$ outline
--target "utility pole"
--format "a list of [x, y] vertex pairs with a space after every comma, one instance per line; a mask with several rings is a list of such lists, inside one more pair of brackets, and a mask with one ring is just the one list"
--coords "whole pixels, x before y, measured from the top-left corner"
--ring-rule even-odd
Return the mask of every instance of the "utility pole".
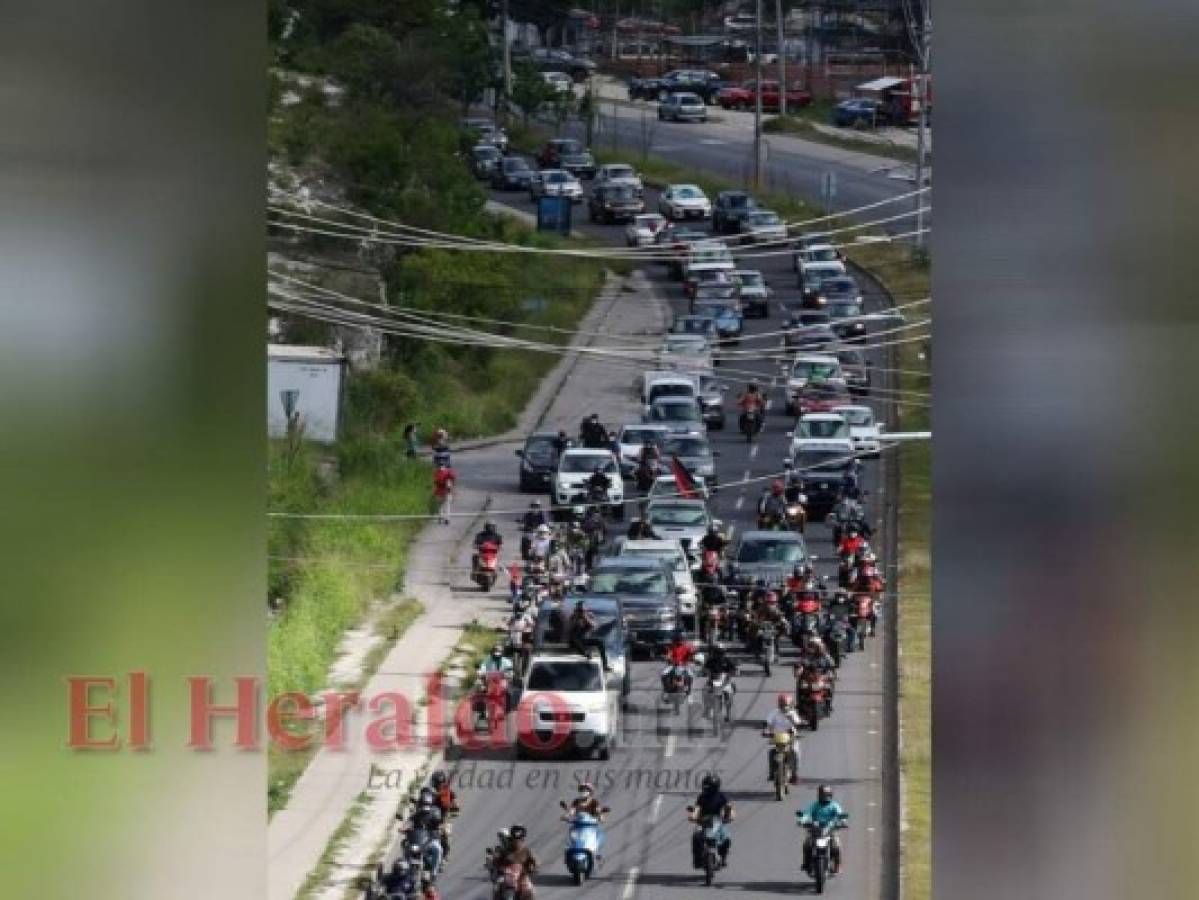
[[783, 11], [783, 0], [776, 0], [776, 15], [778, 54], [777, 62], [778, 68], [779, 96], [779, 114], [781, 118], [787, 116], [786, 79], [786, 67], [784, 47], [785, 39], [785, 33]]
[[753, 186], [755, 190], [760, 190], [761, 182], [761, 140], [762, 96], [762, 0], [756, 0], [755, 43], [755, 107], [753, 151], [754, 155], [753, 166]]
[[[923, 14], [920, 32], [920, 46], [918, 50], [919, 74], [917, 87], [918, 119], [916, 178], [916, 188], [918, 192], [924, 187], [926, 146], [928, 81], [930, 70], [931, 38], [932, 31], [931, 0], [922, 0]], [[914, 248], [916, 255], [923, 255], [925, 251], [924, 218], [923, 210], [928, 195], [924, 193], [916, 193], [916, 230]]]
[[502, 100], [503, 112], [503, 121], [507, 122], [510, 101], [512, 90], [512, 73], [509, 34], [509, 0], [501, 0], [501, 33], [503, 77], [503, 96]]

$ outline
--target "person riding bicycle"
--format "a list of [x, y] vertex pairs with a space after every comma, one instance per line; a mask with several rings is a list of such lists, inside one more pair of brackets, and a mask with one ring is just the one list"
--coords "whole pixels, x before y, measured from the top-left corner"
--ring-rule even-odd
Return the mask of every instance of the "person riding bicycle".
[[[692, 820], [701, 823], [707, 818], [712, 817], [718, 819], [718, 849], [721, 867], [726, 866], [732, 843], [732, 834], [728, 826], [735, 818], [735, 812], [731, 802], [721, 789], [721, 780], [718, 775], [711, 774], [704, 776], [701, 782], [701, 792], [697, 797], [693, 805], [694, 811], [691, 815]], [[694, 868], [703, 868], [703, 836], [701, 831], [697, 830], [692, 837], [692, 863]]]
[[[848, 814], [834, 799], [832, 787], [823, 783], [818, 789], [817, 800], [805, 808], [796, 811], [797, 822], [802, 828], [809, 825], [828, 826], [846, 825]], [[841, 870], [841, 848], [834, 832], [830, 842], [830, 871], [834, 876]], [[811, 834], [803, 844], [803, 871], [811, 876], [813, 842]]]
[[[788, 753], [788, 762], [791, 773], [790, 784], [798, 784], [798, 755], [795, 748], [803, 721], [793, 707], [790, 695], [782, 693], [777, 696], [777, 708], [771, 712], [764, 726], [763, 735], [769, 737], [785, 734], [791, 737]], [[767, 779], [773, 778], [773, 773], [769, 768], [769, 757]]]

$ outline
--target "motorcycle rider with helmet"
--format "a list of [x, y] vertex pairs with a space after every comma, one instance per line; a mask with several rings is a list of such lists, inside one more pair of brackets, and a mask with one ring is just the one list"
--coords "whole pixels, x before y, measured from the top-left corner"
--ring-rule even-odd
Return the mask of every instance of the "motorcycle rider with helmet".
[[761, 497], [758, 504], [758, 514], [760, 527], [774, 527], [786, 523], [786, 501], [784, 494], [785, 485], [781, 479], [775, 479]]
[[419, 792], [417, 804], [403, 830], [425, 829], [430, 836], [424, 850], [427, 874], [430, 881], [435, 879], [441, 868], [444, 852], [440, 839], [443, 823], [442, 811], [436, 803], [436, 798], [432, 789], [425, 787]]
[[[777, 698], [777, 708], [772, 711], [765, 724], [763, 731], [763, 736], [772, 738], [780, 734], [788, 734], [791, 738], [788, 750], [788, 763], [791, 772], [790, 785], [798, 784], [798, 755], [795, 748], [803, 721], [792, 705], [791, 696], [785, 693], [780, 693]], [[770, 769], [770, 761], [768, 755], [768, 766], [767, 779], [771, 780], [773, 773]]]
[[522, 824], [513, 824], [509, 829], [490, 859], [490, 866], [493, 878], [510, 865], [520, 865], [521, 873], [518, 889], [520, 900], [532, 900], [534, 893], [531, 877], [538, 871], [538, 863], [530, 848], [526, 845], [527, 831]]
[[704, 537], [700, 541], [700, 545], [701, 551], [715, 553], [718, 557], [722, 556], [727, 545], [727, 541], [720, 532], [719, 527], [714, 523], [709, 525]]
[[494, 521], [488, 520], [474, 538], [474, 545], [475, 551], [472, 556], [472, 570], [477, 570], [479, 565], [479, 551], [485, 543], [489, 542], [495, 544], [497, 548], [502, 547], [503, 539]]
[[761, 392], [758, 385], [754, 380], [747, 384], [745, 391], [737, 397], [736, 405], [741, 411], [739, 419], [739, 428], [744, 431], [750, 412], [757, 413], [760, 419], [765, 409], [765, 398]]
[[683, 672], [685, 694], [690, 695], [692, 687], [692, 675], [691, 664], [695, 655], [695, 648], [686, 640], [682, 629], [676, 629], [671, 642], [666, 649], [665, 656], [668, 664], [662, 672], [662, 681], [665, 690], [666, 679], [674, 668], [681, 668]]
[[[847, 823], [848, 815], [834, 799], [832, 787], [826, 784], [819, 785], [817, 800], [796, 812], [798, 823], [802, 828], [812, 824], [822, 826], [842, 826]], [[840, 871], [842, 859], [841, 847], [834, 832], [830, 841], [830, 874], [835, 875]], [[812, 835], [810, 833], [803, 846], [803, 871], [811, 876], [813, 843]]]
[[[688, 816], [692, 821], [701, 822], [707, 817], [716, 817], [719, 822], [718, 850], [721, 868], [726, 866], [732, 842], [732, 834], [728, 826], [735, 818], [735, 812], [731, 802], [721, 789], [721, 780], [718, 775], [710, 774], [704, 776], [701, 782], [701, 792], [697, 797], [693, 805], [694, 811]], [[695, 830], [692, 840], [692, 863], [694, 868], [703, 868], [703, 837], [701, 831]]]

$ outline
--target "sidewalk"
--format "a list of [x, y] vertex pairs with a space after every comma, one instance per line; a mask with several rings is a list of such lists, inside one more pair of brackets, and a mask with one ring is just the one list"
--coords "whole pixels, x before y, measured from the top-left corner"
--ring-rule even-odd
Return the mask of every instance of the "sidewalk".
[[[516, 461], [506, 444], [522, 439], [533, 428], [564, 428], [573, 433], [581, 417], [593, 411], [609, 422], [627, 419], [635, 406], [632, 369], [593, 356], [569, 354], [555, 367], [526, 406], [517, 428], [505, 435], [467, 444], [454, 444], [455, 466], [463, 479], [451, 525], [428, 524], [412, 548], [402, 595], [418, 598], [427, 612], [407, 630], [362, 692], [364, 700], [389, 690], [403, 694], [418, 713], [414, 736], [423, 736], [422, 705], [428, 673], [436, 672], [456, 646], [463, 628], [474, 619], [500, 624], [505, 608], [506, 582], [503, 578], [492, 593], [484, 595], [469, 582], [470, 542], [485, 514], [501, 527], [507, 560], [519, 543], [516, 516], [533, 497], [516, 492]], [[372, 800], [352, 841], [336, 857], [331, 890], [344, 891], [373, 847], [386, 838], [397, 804], [410, 780], [435, 758], [422, 741], [410, 749], [390, 752], [372, 751], [364, 740], [366, 723], [391, 711], [373, 712], [362, 709], [346, 715], [346, 748], [342, 751], [320, 750], [294, 787], [289, 804], [275, 815], [268, 826], [269, 892], [270, 900], [292, 900], [324, 854], [331, 839], [361, 794]], [[660, 334], [665, 322], [665, 306], [650, 296], [648, 283], [639, 272], [626, 280], [611, 278], [579, 329], [611, 337]], [[372, 765], [388, 774], [368, 789]], [[594, 334], [576, 336], [575, 346], [587, 346], [598, 340]]]

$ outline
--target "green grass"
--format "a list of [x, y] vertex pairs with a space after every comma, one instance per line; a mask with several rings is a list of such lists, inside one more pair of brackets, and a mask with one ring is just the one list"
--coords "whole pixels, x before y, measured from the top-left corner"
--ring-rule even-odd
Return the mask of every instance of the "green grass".
[[781, 133], [801, 138], [805, 140], [911, 163], [916, 162], [917, 154], [915, 149], [904, 145], [855, 137], [850, 134], [831, 134], [815, 127], [815, 122], [824, 125], [829, 123], [828, 104], [813, 105], [793, 113], [789, 111], [786, 117], [776, 115], [764, 119], [762, 128], [764, 133]]
[[291, 751], [278, 748], [272, 744], [268, 746], [268, 793], [268, 818], [286, 806], [295, 785], [316, 753], [319, 745], [315, 740], [307, 749]]
[[371, 798], [363, 792], [356, 799], [331, 837], [318, 863], [308, 875], [303, 885], [296, 896], [297, 900], [309, 900], [318, 895], [328, 880], [331, 871], [336, 863], [336, 856], [357, 832], [360, 826], [359, 820]]

